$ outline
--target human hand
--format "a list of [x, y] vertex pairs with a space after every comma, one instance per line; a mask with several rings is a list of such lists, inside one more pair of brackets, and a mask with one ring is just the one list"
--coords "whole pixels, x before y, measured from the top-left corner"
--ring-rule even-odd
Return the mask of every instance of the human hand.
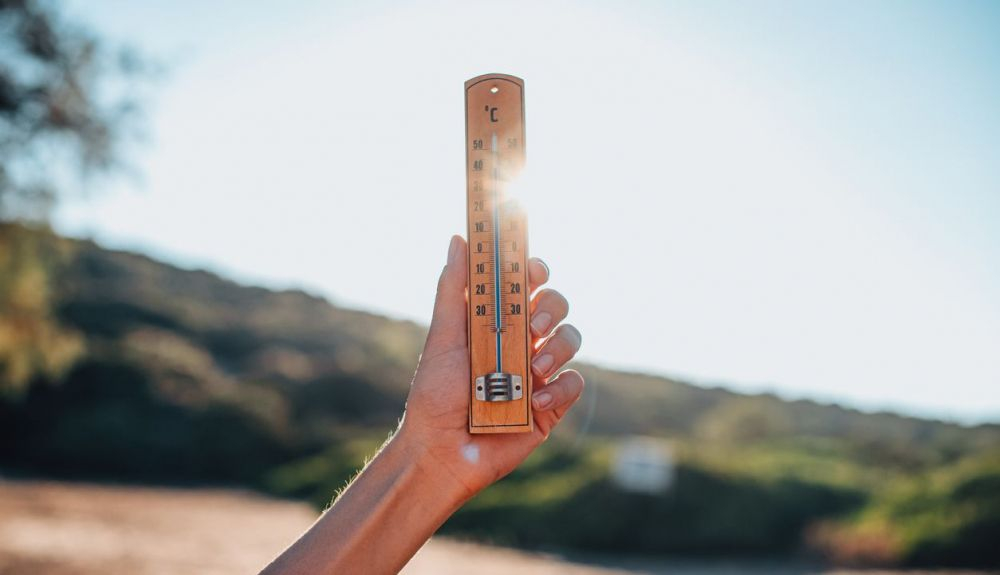
[[[405, 416], [395, 439], [401, 441], [442, 480], [456, 484], [462, 497], [468, 498], [510, 472], [547, 438], [552, 430], [582, 393], [584, 382], [579, 372], [567, 370], [553, 377], [577, 352], [581, 344], [579, 331], [569, 324], [559, 325], [568, 313], [568, 303], [562, 295], [551, 289], [540, 290], [531, 297], [531, 327], [533, 350], [533, 393], [532, 400], [534, 428], [531, 433], [472, 435], [468, 431], [470, 361], [467, 334], [467, 244], [461, 237], [454, 236], [450, 244], [448, 262], [440, 277], [431, 327], [408, 397]], [[533, 258], [528, 263], [530, 290], [534, 290], [548, 280], [549, 270], [539, 259]]]
[[[348, 572], [397, 573], [440, 525], [467, 499], [508, 473], [541, 444], [582, 392], [584, 381], [577, 372], [569, 370], [552, 377], [578, 351], [581, 339], [577, 330], [568, 324], [557, 327], [569, 311], [567, 302], [557, 291], [541, 290], [531, 298], [534, 384], [532, 402], [535, 429], [530, 433], [471, 435], [467, 429], [470, 394], [466, 288], [468, 259], [466, 242], [458, 236], [452, 238], [447, 265], [440, 278], [431, 328], [411, 388], [404, 417], [396, 434], [309, 530], [265, 568], [263, 573], [287, 575]], [[531, 291], [548, 281], [548, 269], [540, 260], [531, 259], [528, 266]]]

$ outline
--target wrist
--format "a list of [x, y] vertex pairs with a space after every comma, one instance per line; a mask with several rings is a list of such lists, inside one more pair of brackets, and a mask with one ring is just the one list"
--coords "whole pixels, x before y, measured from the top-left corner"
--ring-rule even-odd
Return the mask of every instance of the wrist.
[[372, 573], [397, 573], [419, 548], [464, 501], [463, 492], [436, 467], [427, 455], [425, 446], [414, 437], [400, 430], [342, 493], [331, 507], [300, 539], [268, 567], [275, 573], [357, 572]]
[[407, 425], [404, 422], [385, 448], [401, 455], [414, 466], [415, 484], [432, 486], [441, 501], [450, 504], [452, 513], [479, 492], [471, 482], [465, 480], [449, 461], [447, 455], [440, 452], [442, 448], [436, 446], [419, 432]]

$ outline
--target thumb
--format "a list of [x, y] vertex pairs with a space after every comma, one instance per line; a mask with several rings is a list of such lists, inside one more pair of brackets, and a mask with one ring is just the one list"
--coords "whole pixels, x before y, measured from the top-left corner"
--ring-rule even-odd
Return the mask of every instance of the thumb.
[[467, 346], [467, 309], [466, 290], [468, 274], [467, 247], [462, 237], [456, 235], [451, 238], [448, 255], [448, 261], [439, 279], [432, 321], [424, 350], [424, 356], [432, 357], [438, 354]]

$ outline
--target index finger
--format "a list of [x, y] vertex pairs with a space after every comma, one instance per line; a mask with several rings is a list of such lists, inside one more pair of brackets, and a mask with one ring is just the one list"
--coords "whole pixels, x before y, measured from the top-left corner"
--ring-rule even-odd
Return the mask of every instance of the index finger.
[[528, 262], [529, 280], [530, 291], [533, 292], [539, 287], [548, 281], [550, 274], [548, 266], [539, 258], [531, 257]]

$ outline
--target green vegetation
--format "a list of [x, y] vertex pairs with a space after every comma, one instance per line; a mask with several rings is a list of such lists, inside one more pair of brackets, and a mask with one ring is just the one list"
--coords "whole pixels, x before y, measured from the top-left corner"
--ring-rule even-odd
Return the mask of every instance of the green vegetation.
[[[0, 223], [0, 472], [143, 482], [238, 484], [325, 507], [396, 425], [424, 335], [423, 327], [341, 308], [301, 291], [276, 292], [233, 284], [210, 273], [177, 269], [139, 255], [105, 250], [91, 243], [60, 238], [45, 229]], [[615, 552], [698, 554], [762, 554], [817, 553], [841, 563], [1000, 566], [1000, 425], [969, 427], [884, 413], [867, 414], [835, 406], [701, 388], [669, 379], [580, 365], [589, 383], [580, 405], [547, 444], [512, 475], [478, 496], [444, 526], [446, 532], [529, 547], [558, 547]], [[137, 109], [136, 81], [149, 73], [133, 53], [112, 53], [86, 28], [61, 20], [53, 4], [25, 0], [0, 3], [5, 32], [0, 53], [0, 221], [43, 220], [65, 174], [114, 172]], [[672, 489], [660, 494], [633, 493], [616, 486], [610, 466], [623, 439], [639, 435], [668, 444], [676, 464]]]
[[[91, 243], [60, 238], [47, 231], [0, 224], [0, 472], [165, 483], [238, 484], [324, 507], [396, 425], [425, 332], [422, 326], [337, 307], [307, 293], [240, 286], [203, 271], [180, 270], [139, 255], [105, 250]], [[510, 476], [476, 498], [444, 526], [444, 532], [522, 546], [614, 552], [771, 555], [813, 553], [841, 563], [998, 566], [1000, 530], [1000, 426], [969, 427], [884, 413], [868, 414], [833, 406], [697, 387], [674, 380], [580, 365], [590, 384], [581, 403], [550, 442]], [[610, 465], [624, 438], [648, 436], [669, 447], [675, 463], [673, 488], [661, 494], [632, 493], [617, 486]]]
[[961, 566], [997, 566], [996, 538], [1000, 530], [1000, 454], [995, 453], [971, 457], [955, 465], [929, 471], [918, 475], [897, 477], [875, 492], [868, 506], [845, 518], [819, 525], [813, 534], [815, 545], [826, 549], [842, 562], [893, 562], [900, 558], [912, 565], [941, 564]]
[[58, 377], [82, 353], [82, 338], [74, 332], [61, 326], [52, 315], [50, 277], [54, 263], [65, 258], [65, 249], [62, 243], [42, 232], [30, 233], [15, 227], [2, 227], [0, 231], [0, 396], [13, 396], [24, 392], [33, 377]]

